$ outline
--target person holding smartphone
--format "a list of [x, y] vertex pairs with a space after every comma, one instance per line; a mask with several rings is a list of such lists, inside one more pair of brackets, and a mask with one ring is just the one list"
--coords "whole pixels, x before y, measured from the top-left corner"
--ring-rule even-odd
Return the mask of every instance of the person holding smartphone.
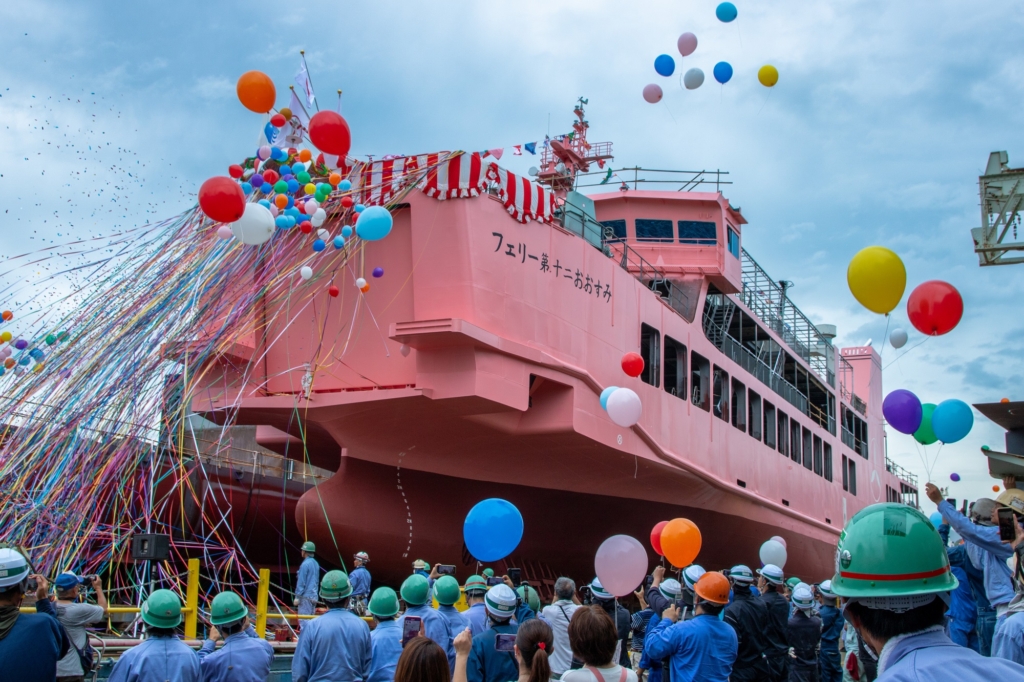
[[400, 589], [400, 594], [406, 605], [405, 613], [399, 618], [399, 624], [404, 630], [406, 620], [412, 616], [421, 620], [425, 636], [437, 643], [446, 653], [451, 668], [454, 669], [455, 657], [452, 643], [453, 639], [453, 634], [448, 620], [430, 605], [430, 586], [427, 578], [418, 573], [414, 573], [404, 581]]
[[[503, 584], [492, 586], [485, 595], [485, 606], [487, 611], [489, 628], [474, 637], [467, 665], [468, 682], [506, 682], [519, 678], [519, 667], [513, 650], [509, 648], [509, 640], [514, 645], [514, 637], [525, 622], [535, 617], [533, 610], [518, 598], [511, 580], [505, 575]], [[516, 623], [511, 622], [513, 615], [516, 619]]]

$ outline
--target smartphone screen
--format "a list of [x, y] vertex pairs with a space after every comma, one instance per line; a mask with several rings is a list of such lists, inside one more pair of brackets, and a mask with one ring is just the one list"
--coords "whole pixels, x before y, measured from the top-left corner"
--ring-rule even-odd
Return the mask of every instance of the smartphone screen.
[[514, 648], [517, 635], [515, 634], [504, 634], [500, 633], [496, 635], [495, 644], [495, 650], [502, 652], [514, 652]]
[[514, 587], [519, 587], [521, 583], [521, 569], [517, 568], [510, 568], [506, 571], [508, 576], [512, 582]]
[[956, 508], [956, 498], [946, 498], [946, 502], [950, 504], [955, 510]]
[[503, 579], [495, 576], [496, 577], [488, 577], [486, 581], [487, 586], [493, 586], [503, 584]]
[[455, 576], [455, 565], [438, 565], [437, 570], [438, 574], [443, 575], [448, 575]]
[[1016, 522], [1014, 512], [1010, 509], [999, 509], [998, 514], [998, 522], [1000, 539], [1005, 542], [1011, 542], [1016, 539]]
[[403, 646], [419, 634], [422, 618], [415, 616], [406, 616], [403, 625], [402, 642]]

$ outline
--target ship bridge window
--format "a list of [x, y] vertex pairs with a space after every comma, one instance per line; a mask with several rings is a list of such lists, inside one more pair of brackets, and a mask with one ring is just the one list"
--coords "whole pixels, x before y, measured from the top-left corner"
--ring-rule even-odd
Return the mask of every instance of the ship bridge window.
[[780, 411], [778, 413], [777, 425], [778, 445], [778, 451], [784, 456], [789, 457], [789, 443], [788, 434], [789, 428], [787, 415]]
[[749, 391], [749, 434], [757, 440], [761, 440], [762, 434], [762, 404], [761, 397], [753, 391]]
[[687, 365], [687, 350], [685, 345], [666, 335], [665, 340], [664, 373], [664, 387], [665, 391], [677, 397], [686, 399], [687, 375], [686, 371]]
[[679, 238], [679, 242], [683, 244], [700, 245], [713, 245], [717, 244], [717, 228], [716, 223], [712, 222], [694, 221], [678, 221]]
[[852, 495], [857, 496], [856, 475], [856, 466], [855, 461], [842, 455], [842, 473], [843, 489]]
[[800, 424], [793, 419], [790, 419], [790, 457], [793, 462], [801, 463], [801, 447], [802, 441]]
[[724, 420], [728, 422], [730, 418], [729, 401], [729, 375], [719, 367], [715, 366], [713, 377], [713, 388], [712, 405], [714, 414]]
[[730, 225], [727, 229], [727, 244], [729, 253], [738, 259], [740, 256], [740, 249], [739, 236]]
[[763, 409], [764, 413], [764, 441], [766, 445], [772, 448], [776, 447], [776, 411], [774, 406], [765, 400]]
[[822, 440], [819, 436], [814, 436], [813, 441], [813, 471], [821, 477], [823, 473], [822, 444]]
[[641, 324], [640, 354], [644, 362], [644, 366], [640, 377], [643, 382], [655, 387], [660, 387], [660, 332], [649, 325]]
[[648, 219], [635, 219], [636, 237], [637, 241], [671, 242], [674, 241], [672, 220]]
[[745, 385], [733, 378], [732, 383], [732, 425], [743, 431], [746, 431], [746, 390]]
[[868, 435], [867, 423], [862, 419], [856, 416], [855, 412], [844, 405], [841, 410], [841, 417], [842, 421], [841, 432], [842, 441], [859, 455], [868, 460], [868, 449], [867, 445]]
[[605, 229], [605, 239], [609, 241], [620, 241], [626, 239], [626, 220], [607, 220], [602, 223]]
[[802, 429], [803, 438], [802, 449], [803, 465], [807, 470], [812, 470], [813, 465], [812, 433], [807, 428]]
[[691, 369], [690, 373], [691, 379], [691, 399], [693, 404], [706, 411], [710, 411], [711, 403], [710, 390], [710, 370], [711, 366], [709, 360], [695, 352], [691, 352]]
[[830, 443], [824, 443], [824, 477], [826, 480], [831, 482], [833, 480], [832, 449]]

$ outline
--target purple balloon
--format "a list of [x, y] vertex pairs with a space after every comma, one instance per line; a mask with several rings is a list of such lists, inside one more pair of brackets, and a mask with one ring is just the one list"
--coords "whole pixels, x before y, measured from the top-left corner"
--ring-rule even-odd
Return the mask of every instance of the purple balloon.
[[898, 431], [905, 434], [914, 434], [920, 426], [922, 421], [922, 404], [916, 395], [906, 389], [898, 389], [891, 392], [885, 397], [882, 407], [883, 414], [888, 424]]
[[960, 475], [957, 473], [951, 473], [950, 476], [951, 481], [955, 482], [959, 482], [961, 479]]
[[382, 267], [375, 267], [372, 272], [372, 276], [375, 278], [379, 278], [383, 276], [384, 275], [384, 271]]

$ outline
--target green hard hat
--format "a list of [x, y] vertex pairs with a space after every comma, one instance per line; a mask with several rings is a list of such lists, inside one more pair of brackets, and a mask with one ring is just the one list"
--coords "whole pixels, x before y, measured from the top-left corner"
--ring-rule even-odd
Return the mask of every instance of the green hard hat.
[[794, 587], [802, 582], [802, 581], [799, 577], [793, 576], [786, 580], [786, 585], [791, 589], [796, 588]]
[[427, 602], [429, 590], [429, 584], [427, 578], [419, 574], [413, 574], [406, 579], [401, 586], [400, 593], [403, 600], [410, 606], [417, 606], [425, 604]]
[[445, 575], [436, 580], [434, 587], [434, 591], [438, 604], [451, 606], [460, 599], [461, 594], [460, 587], [456, 579], [453, 576]]
[[472, 575], [465, 581], [464, 590], [466, 593], [475, 592], [486, 592], [488, 589], [485, 578], [479, 575]]
[[305, 541], [301, 546], [301, 551], [312, 553], [316, 552], [315, 544], [310, 541]]
[[342, 599], [349, 596], [352, 591], [347, 574], [339, 570], [333, 570], [326, 573], [321, 582], [320, 591], [320, 598], [326, 601], [334, 601]]
[[212, 601], [210, 608], [210, 622], [214, 625], [232, 624], [248, 616], [248, 609], [243, 603], [239, 595], [231, 591], [227, 591], [217, 594]]
[[483, 576], [488, 578], [490, 577], [494, 577], [494, 570], [491, 568], [485, 568], [482, 572]]
[[167, 589], [159, 589], [154, 591], [141, 607], [141, 618], [146, 624], [152, 627], [169, 629], [177, 627], [182, 622], [182, 607], [181, 600], [175, 592]]
[[399, 610], [398, 598], [394, 590], [388, 587], [379, 587], [373, 592], [370, 600], [367, 609], [371, 614], [380, 618], [386, 618], [395, 616]]
[[535, 612], [540, 612], [540, 600], [537, 591], [531, 586], [521, 585], [516, 591], [520, 598], [528, 603], [531, 609]]
[[831, 592], [841, 597], [862, 599], [924, 595], [946, 592], [956, 589], [958, 582], [951, 572], [945, 546], [936, 529], [922, 512], [912, 507], [897, 503], [879, 503], [867, 507], [853, 516], [840, 536], [836, 556], [836, 573], [831, 582]]

